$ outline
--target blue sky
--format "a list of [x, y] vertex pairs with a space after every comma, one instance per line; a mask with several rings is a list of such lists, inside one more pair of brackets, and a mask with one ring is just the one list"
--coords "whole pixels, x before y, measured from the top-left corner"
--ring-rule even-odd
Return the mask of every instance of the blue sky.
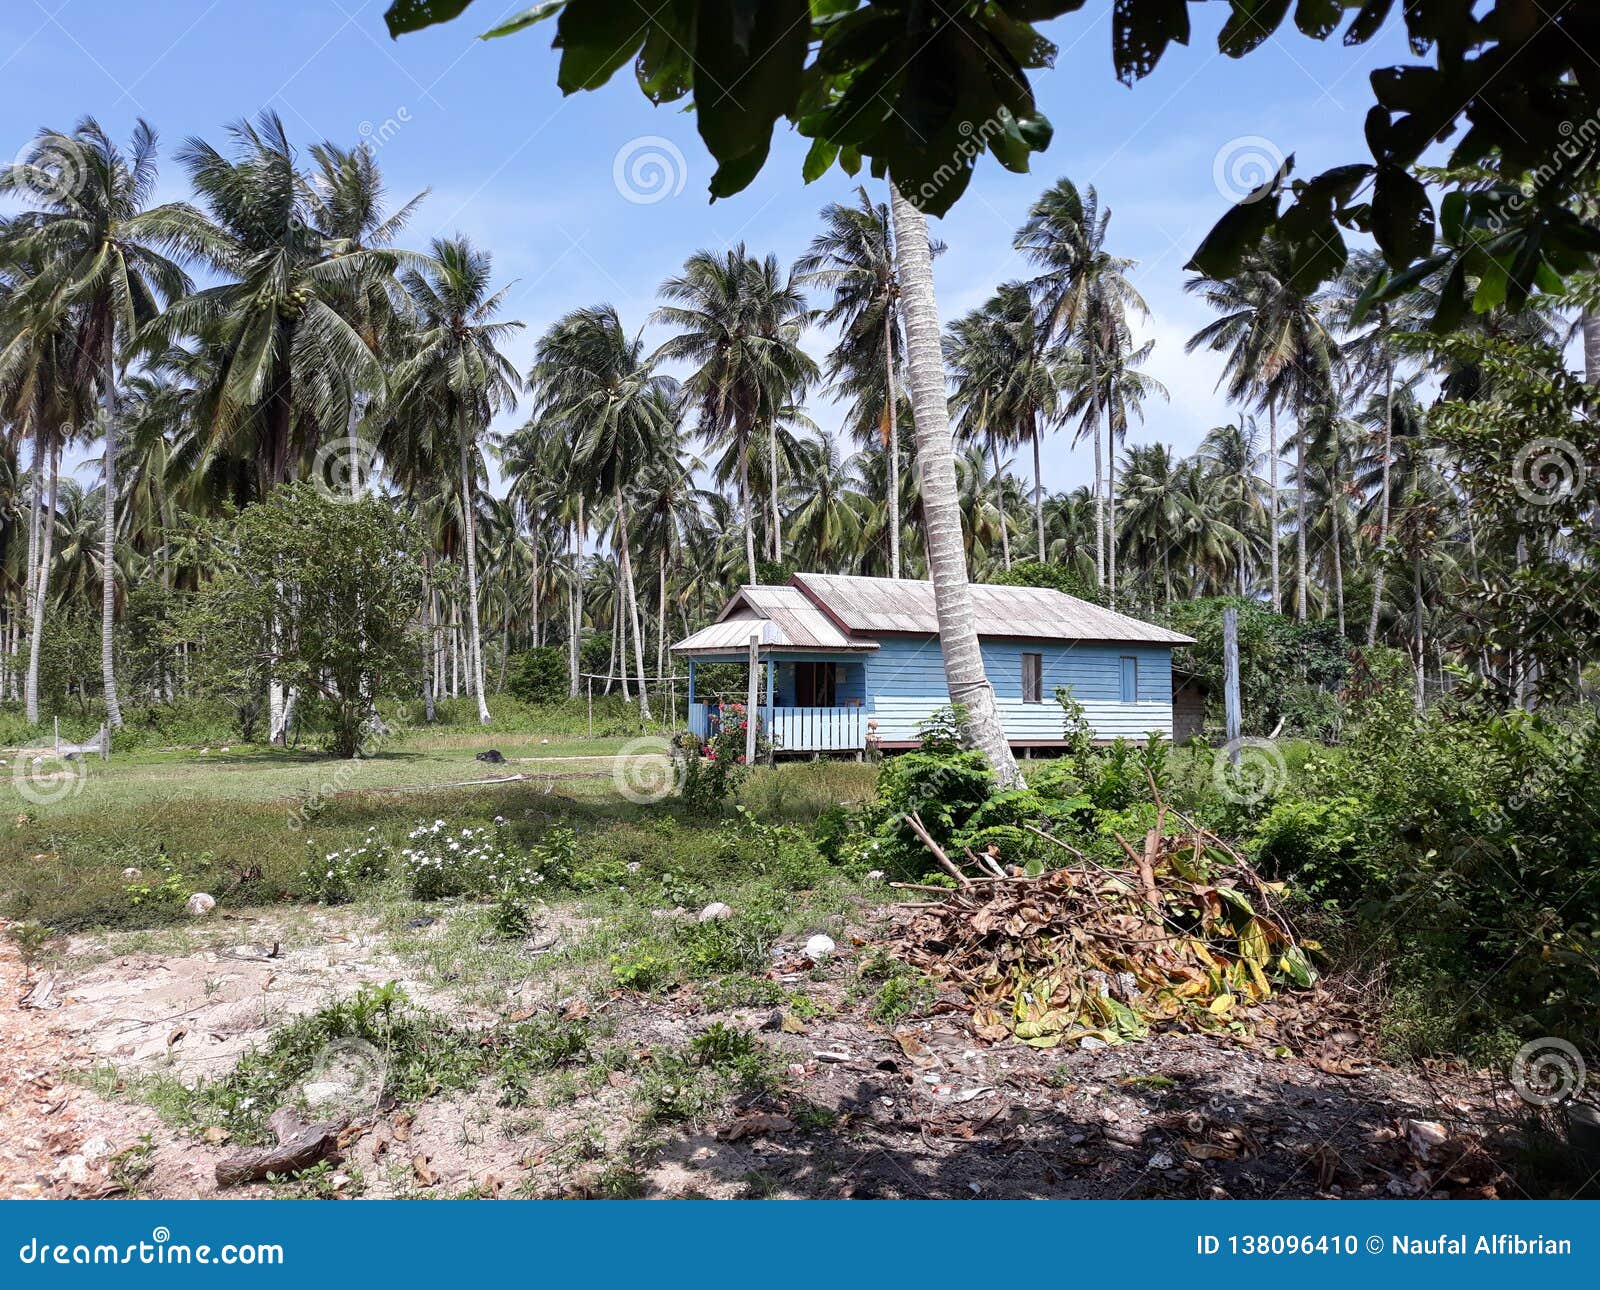
[[[600, 92], [561, 97], [547, 28], [488, 43], [472, 38], [500, 15], [494, 0], [478, 0], [463, 20], [394, 42], [383, 27], [381, 0], [8, 0], [0, 21], [0, 162], [15, 156], [40, 124], [68, 128], [83, 113], [95, 115], [120, 138], [140, 115], [157, 127], [167, 153], [192, 134], [223, 146], [225, 124], [269, 107], [280, 112], [296, 142], [372, 143], [397, 203], [431, 187], [407, 241], [462, 231], [494, 252], [498, 277], [513, 282], [506, 313], [528, 324], [512, 351], [524, 368], [539, 330], [570, 308], [610, 300], [631, 327], [644, 326], [657, 287], [694, 248], [744, 242], [787, 263], [805, 248], [825, 202], [849, 199], [855, 181], [837, 172], [807, 187], [798, 177], [805, 141], [781, 131], [765, 171], [743, 195], [709, 205], [704, 190], [712, 169], [687, 113], [650, 106], [624, 72]], [[1191, 46], [1170, 50], [1156, 73], [1131, 90], [1115, 82], [1110, 62], [1110, 0], [1090, 0], [1083, 11], [1045, 26], [1062, 50], [1054, 68], [1035, 77], [1039, 101], [1055, 125], [1055, 140], [1028, 176], [1011, 175], [986, 158], [958, 207], [932, 227], [949, 249], [935, 264], [943, 319], [979, 305], [995, 285], [1028, 271], [1009, 246], [1032, 198], [1062, 174], [1095, 187], [1112, 212], [1110, 248], [1140, 262], [1134, 279], [1152, 309], [1143, 333], [1157, 343], [1148, 369], [1171, 390], [1171, 403], [1152, 402], [1135, 440], [1167, 442], [1186, 452], [1229, 411], [1213, 392], [1219, 365], [1211, 355], [1184, 355], [1182, 342], [1209, 318], [1203, 305], [1182, 293], [1183, 265], [1204, 233], [1266, 160], [1295, 152], [1300, 175], [1366, 156], [1361, 134], [1371, 68], [1407, 58], [1397, 35], [1358, 51], [1302, 38], [1291, 27], [1238, 63], [1216, 54], [1214, 36], [1226, 6], [1201, 6]], [[1047, 446], [1046, 484], [1058, 489], [1088, 481], [1090, 453], [1059, 434]], [[187, 196], [182, 173], [170, 159], [163, 166], [162, 199]], [[665, 188], [645, 188], [653, 159], [665, 160]], [[839, 413], [819, 399], [812, 412], [830, 432]], [[818, 333], [809, 347], [820, 361], [828, 340]], [[630, 161], [642, 171], [628, 200]]]

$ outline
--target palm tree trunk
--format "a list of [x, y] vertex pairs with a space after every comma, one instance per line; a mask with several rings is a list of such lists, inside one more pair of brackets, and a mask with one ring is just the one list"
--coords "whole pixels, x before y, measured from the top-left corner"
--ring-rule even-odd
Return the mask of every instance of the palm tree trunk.
[[1423, 560], [1420, 544], [1414, 555], [1413, 563], [1415, 627], [1415, 689], [1414, 702], [1417, 713], [1423, 712], [1425, 705], [1425, 643], [1423, 589]]
[[1003, 565], [1006, 570], [1010, 570], [1012, 564], [1005, 499], [1004, 482], [998, 450], [998, 437], [992, 432], [988, 435], [993, 466], [997, 509], [1000, 525]]
[[102, 409], [104, 421], [104, 461], [103, 466], [105, 497], [102, 543], [102, 561], [101, 664], [107, 723], [110, 729], [121, 729], [123, 722], [117, 692], [114, 661], [113, 636], [115, 609], [115, 564], [117, 420], [118, 413], [115, 366], [114, 329], [107, 325], [102, 370]]
[[24, 601], [23, 616], [31, 626], [38, 570], [44, 499], [46, 464], [44, 445], [44, 431], [42, 418], [35, 416], [33, 441], [34, 447], [29, 489], [30, 509], [27, 561], [24, 583]]
[[1297, 480], [1296, 519], [1297, 536], [1296, 545], [1297, 578], [1296, 599], [1296, 621], [1305, 622], [1307, 617], [1307, 558], [1305, 512], [1306, 485], [1305, 470], [1305, 437], [1304, 409], [1297, 406], [1296, 441], [1296, 476]]
[[963, 546], [963, 539], [930, 249], [924, 216], [890, 183], [898, 264], [904, 303], [908, 369], [913, 408], [928, 567], [934, 590], [937, 621], [949, 694], [966, 711], [970, 738], [989, 760], [1001, 785], [1009, 788], [1022, 782], [999, 715], [994, 692], [984, 670]]
[[657, 667], [656, 674], [659, 685], [661, 677], [665, 675], [666, 650], [665, 635], [667, 589], [666, 560], [666, 544], [664, 539], [658, 555], [658, 573], [657, 656]]
[[1371, 648], [1375, 643], [1384, 588], [1386, 551], [1390, 525], [1390, 475], [1392, 452], [1394, 367], [1392, 360], [1386, 364], [1385, 379], [1385, 411], [1381, 468], [1380, 521], [1378, 547], [1375, 560], [1372, 589], [1372, 603], [1366, 638], [1366, 647]]
[[475, 491], [474, 476], [469, 467], [469, 459], [466, 415], [464, 408], [459, 415], [458, 442], [461, 479], [468, 593], [469, 634], [468, 655], [471, 683], [476, 695], [480, 725], [488, 725], [492, 719], [486, 703], [480, 624], [476, 545]]
[[[424, 635], [428, 645], [425, 655], [425, 664], [423, 674], [423, 695], [426, 724], [432, 724], [436, 716], [435, 694], [436, 654], [438, 639], [435, 617], [435, 595], [430, 585], [424, 597]], [[431, 550], [425, 557], [425, 571], [431, 585], [433, 560]]]
[[35, 578], [30, 644], [29, 664], [25, 690], [26, 716], [30, 726], [39, 722], [38, 688], [41, 644], [51, 565], [59, 480], [59, 444], [52, 444], [49, 455], [49, 479], [47, 499], [41, 517], [39, 564]]
[[1102, 489], [1103, 471], [1102, 427], [1097, 368], [1097, 355], [1092, 341], [1088, 346], [1090, 369], [1091, 412], [1093, 420], [1094, 454], [1094, 499], [1096, 530], [1096, 584], [1103, 587], [1105, 583], [1105, 520]]
[[569, 644], [570, 667], [569, 688], [569, 697], [577, 698], [580, 692], [581, 644], [583, 613], [583, 570], [584, 500], [580, 492], [577, 498], [577, 517], [573, 530], [574, 552], [574, 575], [571, 591], [572, 613], [572, 628]]
[[780, 530], [781, 520], [778, 491], [778, 475], [777, 428], [775, 424], [769, 425], [769, 508], [770, 512], [769, 551], [769, 558], [774, 565], [780, 561]]
[[1030, 416], [1034, 478], [1033, 498], [1036, 533], [1036, 546], [1035, 559], [1042, 563], [1045, 558], [1045, 536], [1043, 510], [1041, 435], [1037, 412]]
[[1590, 308], [1583, 311], [1581, 321], [1584, 346], [1586, 383], [1595, 391], [1590, 400], [1591, 410], [1600, 405], [1600, 310]]
[[1116, 551], [1117, 519], [1116, 515], [1115, 434], [1108, 425], [1106, 472], [1106, 583], [1110, 607], [1114, 608], [1116, 603]]
[[[897, 416], [897, 400], [893, 341], [892, 308], [886, 304], [884, 312], [885, 348], [886, 352], [887, 430], [886, 452], [888, 456], [887, 467], [890, 576], [897, 580], [901, 575], [900, 522], [900, 470]], [[1009, 568], [1009, 556], [1005, 566]]]
[[758, 581], [756, 566], [754, 534], [754, 522], [749, 483], [749, 435], [747, 430], [741, 429], [739, 433], [739, 497], [742, 517], [745, 524], [745, 545], [749, 583], [754, 586]]
[[1338, 631], [1342, 641], [1346, 634], [1346, 621], [1342, 559], [1342, 531], [1339, 520], [1339, 490], [1335, 487], [1330, 514], [1330, 522], [1332, 529], [1332, 549], [1334, 590]]
[[1271, 595], [1273, 612], [1281, 613], [1281, 595], [1279, 541], [1279, 504], [1278, 481], [1279, 450], [1276, 426], [1276, 404], [1274, 399], [1268, 402], [1269, 438], [1269, 535]]
[[628, 615], [631, 625], [639, 692], [640, 714], [646, 720], [652, 719], [646, 684], [641, 623], [632, 568], [630, 536], [628, 530], [628, 512], [620, 483], [614, 490], [620, 566]]

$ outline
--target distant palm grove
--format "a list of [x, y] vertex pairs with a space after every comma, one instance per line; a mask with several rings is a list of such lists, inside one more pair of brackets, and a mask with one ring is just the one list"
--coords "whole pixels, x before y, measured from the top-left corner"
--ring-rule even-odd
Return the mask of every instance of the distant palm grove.
[[[407, 243], [422, 195], [391, 201], [370, 148], [293, 144], [275, 115], [173, 149], [190, 199], [155, 205], [158, 139], [146, 125], [115, 141], [93, 121], [40, 133], [0, 178], [0, 502], [0, 697], [35, 724], [74, 694], [119, 727], [124, 706], [165, 704], [190, 694], [195, 641], [170, 628], [177, 606], [228, 567], [227, 517], [297, 483], [340, 496], [376, 487], [418, 534], [427, 587], [416, 612], [416, 673], [389, 688], [473, 700], [483, 721], [515, 655], [541, 645], [564, 652], [572, 695], [584, 672], [610, 678], [648, 713], [671, 666], [668, 644], [716, 612], [732, 587], [804, 570], [927, 577], [902, 301], [887, 190], [822, 208], [811, 247], [791, 266], [755, 247], [695, 250], [658, 289], [654, 314], [627, 319], [602, 300], [573, 308], [538, 338], [528, 371], [506, 357], [515, 330], [489, 249], [455, 237]], [[1424, 331], [1439, 292], [1426, 280], [1396, 304], [1365, 307], [1384, 270], [1376, 255], [1356, 255], [1331, 289], [1301, 292], [1297, 267], [1269, 241], [1234, 279], [1184, 284], [1216, 314], [1187, 344], [1216, 354], [1236, 417], [1209, 430], [1192, 456], [1140, 438], [1145, 411], [1169, 393], [1151, 374], [1135, 263], [1119, 254], [1105, 196], [1061, 178], [1042, 192], [1013, 240], [1028, 273], [945, 326], [944, 353], [967, 562], [973, 580], [1039, 580], [1150, 618], [1196, 598], [1237, 597], [1295, 620], [1327, 622], [1350, 647], [1391, 646], [1407, 655], [1418, 697], [1471, 682], [1511, 703], [1580, 686], [1594, 620], [1581, 579], [1595, 514], [1591, 396], [1600, 350], [1592, 284], [1512, 313], [1492, 295], [1445, 336]], [[1053, 494], [1042, 483], [1045, 454], [1070, 450], [1092, 465], [1092, 484]], [[64, 457], [93, 449], [101, 467], [87, 484], [62, 471]], [[1588, 342], [1586, 373], [1566, 372], [1563, 352], [1579, 331]], [[844, 412], [838, 436], [813, 419], [819, 395]], [[290, 700], [273, 687], [269, 728], [281, 736]]]

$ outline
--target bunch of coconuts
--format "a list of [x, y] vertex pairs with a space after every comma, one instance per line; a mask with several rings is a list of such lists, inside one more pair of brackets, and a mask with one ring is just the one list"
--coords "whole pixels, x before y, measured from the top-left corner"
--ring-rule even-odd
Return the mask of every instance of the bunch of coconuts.
[[286, 298], [278, 303], [277, 307], [280, 317], [286, 320], [294, 320], [303, 315], [313, 296], [313, 292], [307, 287], [300, 287], [290, 292]]

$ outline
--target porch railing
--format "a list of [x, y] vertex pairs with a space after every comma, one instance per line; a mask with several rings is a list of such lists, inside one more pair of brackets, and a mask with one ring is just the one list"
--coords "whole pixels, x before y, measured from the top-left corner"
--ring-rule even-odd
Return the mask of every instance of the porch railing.
[[[760, 727], [778, 752], [854, 751], [865, 748], [865, 711], [859, 707], [779, 707], [770, 711], [764, 707], [759, 710]], [[710, 736], [710, 714], [708, 705], [696, 702], [689, 706], [689, 730], [702, 740]]]

